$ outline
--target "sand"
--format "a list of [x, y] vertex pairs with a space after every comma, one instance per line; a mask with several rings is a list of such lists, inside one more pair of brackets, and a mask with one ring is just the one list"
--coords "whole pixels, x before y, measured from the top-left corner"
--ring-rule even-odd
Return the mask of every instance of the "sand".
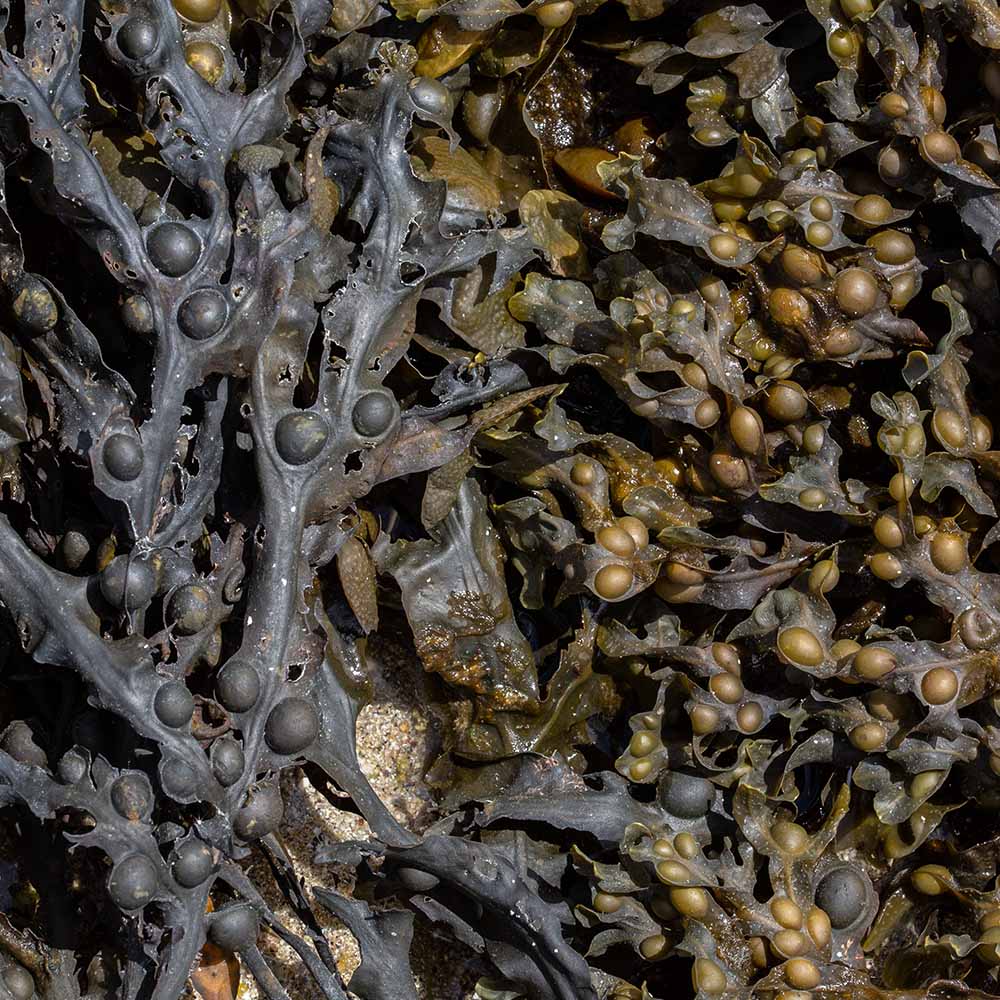
[[[358, 724], [358, 751], [361, 767], [374, 788], [400, 823], [418, 834], [437, 818], [434, 798], [421, 778], [441, 747], [441, 722], [430, 707], [429, 683], [412, 652], [384, 640], [375, 639], [369, 649], [374, 681], [373, 702], [362, 711]], [[281, 836], [305, 886], [322, 885], [349, 892], [352, 886], [351, 871], [312, 863], [318, 837], [334, 842], [364, 838], [371, 834], [366, 822], [356, 814], [333, 806], [300, 769], [290, 769], [281, 777], [287, 810]], [[411, 958], [420, 1000], [473, 1000], [475, 983], [484, 972], [474, 956], [417, 924]], [[293, 1000], [322, 1000], [322, 995], [291, 948], [271, 933], [264, 932], [258, 942], [276, 976]], [[346, 981], [361, 961], [357, 945], [350, 932], [319, 905], [314, 909]], [[290, 930], [302, 928], [274, 885], [263, 857], [253, 858], [248, 871], [274, 911]], [[261, 996], [251, 976], [244, 973], [238, 995], [241, 1000], [257, 1000]]]

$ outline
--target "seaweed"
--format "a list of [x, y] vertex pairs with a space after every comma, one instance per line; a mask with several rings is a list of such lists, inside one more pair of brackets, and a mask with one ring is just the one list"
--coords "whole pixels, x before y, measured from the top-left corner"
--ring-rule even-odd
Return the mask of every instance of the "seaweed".
[[[996, 362], [1000, 15], [985, 0], [817, 0], [730, 5], [649, 0], [393, 0], [332, 4], [322, 0], [24, 0], [0, 10], [0, 834], [17, 883], [0, 894], [0, 995], [26, 1000], [174, 1000], [190, 989], [224, 1000], [251, 978], [269, 1000], [293, 998], [276, 942], [327, 1000], [416, 1000], [429, 994], [415, 952], [429, 932], [461, 949], [482, 1000], [637, 1000], [689, 993], [700, 998], [987, 998], [1000, 990], [998, 657]], [[404, 821], [358, 763], [358, 725], [377, 688], [371, 638], [405, 646], [442, 734], [423, 779], [433, 816]], [[317, 825], [310, 875], [285, 840], [291, 774], [363, 820], [364, 836], [335, 842]], [[356, 939], [361, 964], [348, 969], [326, 931], [334, 919]]]

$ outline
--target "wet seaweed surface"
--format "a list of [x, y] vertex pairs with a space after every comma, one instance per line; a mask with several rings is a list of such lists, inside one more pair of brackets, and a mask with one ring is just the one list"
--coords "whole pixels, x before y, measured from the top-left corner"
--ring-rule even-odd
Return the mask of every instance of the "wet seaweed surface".
[[[416, 941], [436, 940], [476, 972], [479, 1000], [627, 1000], [725, 997], [770, 1000], [977, 1000], [1000, 995], [1000, 564], [1000, 452], [991, 449], [998, 387], [1000, 13], [995, 0], [778, 0], [730, 5], [681, 0], [7, 0], [0, 16], [0, 1000], [174, 1000], [192, 989], [207, 1000], [232, 1000], [241, 981], [269, 1000], [297, 1000], [279, 944], [327, 1000], [418, 1000]], [[409, 645], [444, 738], [424, 777], [434, 803], [427, 822], [406, 824], [375, 791], [357, 759], [357, 720], [378, 686], [369, 636]], [[315, 828], [307, 878], [286, 844], [285, 796], [295, 774], [371, 834], [347, 841]], [[361, 963], [347, 973], [327, 929], [335, 918], [355, 938]]]

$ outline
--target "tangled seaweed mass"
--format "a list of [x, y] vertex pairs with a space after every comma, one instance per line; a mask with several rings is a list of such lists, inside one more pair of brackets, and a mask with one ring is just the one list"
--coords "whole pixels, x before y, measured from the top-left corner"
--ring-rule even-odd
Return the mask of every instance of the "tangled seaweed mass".
[[[0, 831], [7, 874], [0, 886], [0, 999], [176, 1000], [211, 953], [269, 1000], [300, 1000], [274, 968], [267, 941], [282, 941], [326, 1000], [418, 1000], [410, 950], [416, 930], [448, 939], [475, 971], [483, 1000], [673, 1000], [684, 996], [802, 1000], [979, 1000], [1000, 995], [1000, 452], [991, 449], [1000, 388], [1000, 296], [993, 250], [1000, 235], [1000, 13], [995, 0], [777, 0], [726, 6], [694, 0], [163, 0], [12, 0], [2, 6], [0, 66]], [[432, 826], [410, 830], [376, 793], [357, 762], [357, 720], [374, 684], [369, 635], [405, 635], [449, 723], [427, 780], [436, 798]], [[316, 833], [315, 878], [304, 879], [283, 838], [283, 773], [293, 769], [366, 821], [370, 837], [349, 842]], [[345, 971], [325, 929], [335, 917], [357, 939], [361, 965]]]

